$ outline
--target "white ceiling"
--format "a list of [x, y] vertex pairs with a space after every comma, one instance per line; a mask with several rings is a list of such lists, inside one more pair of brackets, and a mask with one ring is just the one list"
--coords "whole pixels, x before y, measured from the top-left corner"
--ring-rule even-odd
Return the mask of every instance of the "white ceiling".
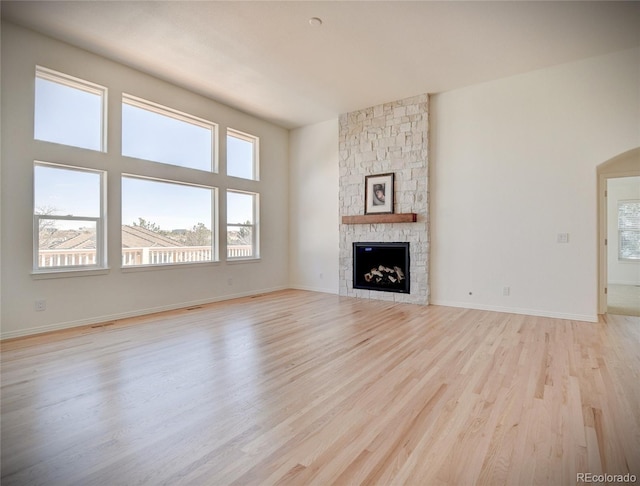
[[[587, 1], [551, 2], [505, 1], [494, 2], [476, 1], [286, 1], [140, 1], [2, 1], [2, 17], [100, 54], [288, 128], [297, 127], [333, 118], [339, 114], [423, 93], [436, 93], [640, 45], [640, 2]], [[324, 21], [320, 27], [312, 27], [307, 20], [318, 16]]]

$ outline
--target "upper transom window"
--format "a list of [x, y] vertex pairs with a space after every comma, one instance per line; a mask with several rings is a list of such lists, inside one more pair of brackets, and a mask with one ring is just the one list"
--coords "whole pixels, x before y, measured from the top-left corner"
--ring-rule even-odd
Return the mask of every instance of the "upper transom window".
[[124, 94], [122, 102], [122, 155], [156, 162], [212, 172], [218, 171], [215, 146], [217, 138], [217, 124], [138, 98]]
[[252, 180], [259, 180], [258, 173], [258, 154], [259, 140], [257, 137], [231, 129], [227, 129], [227, 175]]
[[107, 89], [102, 86], [54, 71], [37, 65], [36, 69], [35, 92], [34, 139], [99, 151], [105, 151], [106, 144], [105, 121]]

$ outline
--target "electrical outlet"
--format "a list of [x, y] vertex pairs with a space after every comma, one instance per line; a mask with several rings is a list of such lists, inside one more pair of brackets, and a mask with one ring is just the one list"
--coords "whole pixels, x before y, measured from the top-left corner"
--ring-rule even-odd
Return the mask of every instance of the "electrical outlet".
[[232, 278], [228, 278], [227, 281], [228, 286], [232, 286], [233, 284], [233, 280]]
[[569, 234], [567, 233], [558, 233], [557, 238], [557, 242], [560, 243], [568, 243], [569, 241]]
[[503, 288], [503, 296], [509, 296], [510, 294], [510, 287], [506, 286], [504, 287]]
[[34, 305], [35, 311], [45, 311], [46, 309], [46, 300], [36, 300]]

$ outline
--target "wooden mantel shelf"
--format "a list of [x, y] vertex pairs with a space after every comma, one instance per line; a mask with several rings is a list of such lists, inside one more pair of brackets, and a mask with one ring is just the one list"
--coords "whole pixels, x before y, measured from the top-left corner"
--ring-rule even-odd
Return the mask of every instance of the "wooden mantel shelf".
[[401, 213], [399, 214], [372, 214], [364, 215], [342, 216], [342, 224], [365, 224], [388, 223], [411, 223], [417, 221], [417, 213]]

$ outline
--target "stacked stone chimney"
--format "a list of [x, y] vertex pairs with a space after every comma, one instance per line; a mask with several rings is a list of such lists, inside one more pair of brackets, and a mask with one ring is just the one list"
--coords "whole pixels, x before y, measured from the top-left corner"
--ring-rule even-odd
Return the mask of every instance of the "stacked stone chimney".
[[[339, 123], [339, 152], [340, 174], [339, 203], [341, 216], [365, 214], [365, 176], [378, 174], [395, 173], [394, 213], [417, 213], [417, 223], [356, 224], [340, 224], [340, 241], [339, 294], [346, 296], [421, 304], [428, 304], [429, 298], [428, 173], [428, 96], [425, 94], [340, 115]], [[352, 242], [410, 242], [410, 256], [411, 294], [401, 294], [357, 289], [353, 289], [352, 272]]]

